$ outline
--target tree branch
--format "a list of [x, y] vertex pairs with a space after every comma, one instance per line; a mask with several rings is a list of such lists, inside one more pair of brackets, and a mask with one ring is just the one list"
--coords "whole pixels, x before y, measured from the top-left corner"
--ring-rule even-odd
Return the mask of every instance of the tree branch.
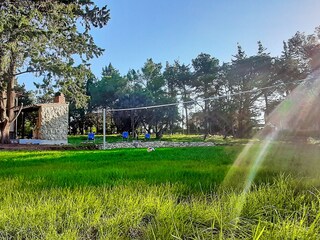
[[14, 74], [14, 76], [23, 75], [21, 74], [30, 73], [38, 72], [41, 70], [33, 70], [29, 71], [31, 70], [28, 70]]
[[15, 117], [11, 120], [9, 122], [11, 123], [15, 121], [16, 121], [16, 120], [20, 114], [23, 108], [23, 104], [22, 102], [19, 110]]

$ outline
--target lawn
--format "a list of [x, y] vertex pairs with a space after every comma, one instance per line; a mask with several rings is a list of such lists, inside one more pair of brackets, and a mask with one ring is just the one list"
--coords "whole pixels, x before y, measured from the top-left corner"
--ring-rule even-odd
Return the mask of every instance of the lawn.
[[[249, 191], [245, 192], [231, 186], [225, 187], [224, 180], [229, 170], [234, 168], [244, 176], [248, 166], [232, 166], [244, 146], [222, 146], [202, 148], [163, 148], [149, 153], [144, 149], [126, 149], [99, 151], [28, 151], [0, 152], [0, 239], [7, 239], [320, 239], [320, 219], [319, 164], [320, 148], [315, 145], [301, 145], [274, 143], [258, 171], [255, 180]], [[259, 144], [255, 144], [253, 151], [259, 151]], [[235, 185], [239, 186], [239, 182], [235, 179]]]

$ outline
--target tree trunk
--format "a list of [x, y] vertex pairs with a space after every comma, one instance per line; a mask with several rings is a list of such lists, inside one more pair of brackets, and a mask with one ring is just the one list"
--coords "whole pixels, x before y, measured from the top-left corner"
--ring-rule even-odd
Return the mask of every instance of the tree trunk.
[[266, 123], [269, 113], [270, 113], [269, 106], [268, 96], [267, 93], [264, 93], [265, 107], [266, 105], [265, 110], [265, 114], [264, 119], [265, 117], [265, 121]]
[[131, 119], [131, 127], [132, 135], [132, 139], [135, 139], [136, 138], [135, 134], [136, 136], [135, 131], [135, 126], [134, 115], [134, 111], [131, 111], [130, 115]]
[[242, 102], [240, 102], [240, 106], [239, 111], [237, 118], [238, 125], [237, 130], [237, 134], [235, 135], [239, 138], [242, 138], [243, 136], [243, 120], [244, 122], [243, 117], [243, 109]]
[[205, 106], [204, 111], [205, 115], [204, 113], [205, 117], [204, 115], [205, 119], [205, 124], [204, 122], [205, 126], [205, 135], [206, 137], [209, 133], [209, 121], [208, 117], [209, 111], [208, 112], [209, 108], [209, 105], [208, 100], [205, 100]]
[[10, 123], [7, 121], [6, 121], [2, 123], [0, 127], [1, 137], [1, 141], [0, 139], [1, 144], [9, 144], [10, 142]]
[[12, 50], [10, 62], [10, 65], [6, 75], [5, 76], [3, 81], [7, 83], [6, 88], [6, 90], [1, 91], [0, 101], [1, 99], [0, 108], [0, 127], [1, 137], [0, 142], [3, 143], [10, 143], [10, 123], [14, 120], [15, 116], [14, 117], [15, 95], [14, 87], [15, 83], [15, 76], [14, 78], [16, 60]]
[[161, 140], [163, 136], [163, 129], [162, 129], [158, 132], [156, 132], [156, 139], [157, 139]]
[[186, 132], [188, 136], [190, 133], [189, 125], [188, 110], [187, 106], [185, 104], [185, 109], [186, 123]]
[[227, 130], [225, 125], [223, 128], [223, 138], [224, 140], [227, 139], [227, 134], [228, 136]]
[[8, 97], [4, 90], [3, 92], [1, 92], [0, 114], [0, 136], [1, 136], [0, 140], [1, 144], [2, 144], [10, 143], [10, 135], [9, 137], [10, 131], [10, 123], [7, 111], [7, 102], [8, 104], [7, 98], [11, 97], [9, 95]]

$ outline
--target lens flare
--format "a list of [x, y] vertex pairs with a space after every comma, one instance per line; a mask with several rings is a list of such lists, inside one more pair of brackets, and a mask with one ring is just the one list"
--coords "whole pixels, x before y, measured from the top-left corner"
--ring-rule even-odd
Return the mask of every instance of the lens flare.
[[[317, 162], [318, 156], [306, 152], [311, 149], [307, 146], [307, 136], [313, 135], [319, 137], [320, 129], [320, 70], [311, 75], [301, 84], [287, 96], [285, 100], [268, 116], [265, 127], [254, 139], [262, 139], [259, 141], [250, 141], [243, 149], [230, 169], [221, 185], [221, 189], [230, 188], [234, 189], [240, 192], [239, 198], [234, 204], [234, 218], [237, 219], [241, 214], [242, 208], [246, 201], [246, 196], [252, 185], [258, 173], [264, 169], [274, 169], [285, 172], [287, 168], [294, 168], [289, 164], [299, 166], [295, 170], [303, 177], [310, 177], [312, 170], [318, 174], [320, 169], [312, 164]], [[272, 154], [281, 154], [283, 157], [283, 162], [272, 162]]]

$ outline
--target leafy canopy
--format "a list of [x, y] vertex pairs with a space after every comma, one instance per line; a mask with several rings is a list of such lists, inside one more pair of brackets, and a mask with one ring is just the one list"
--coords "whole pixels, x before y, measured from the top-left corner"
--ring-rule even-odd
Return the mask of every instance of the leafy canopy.
[[109, 11], [106, 6], [100, 8], [91, 1], [87, 0], [70, 1], [46, 0], [27, 0], [21, 1], [3, 0], [0, 5], [0, 72], [1, 90], [5, 90], [11, 76], [17, 76], [24, 73], [30, 72], [34, 73], [38, 76], [43, 76], [47, 79], [54, 79], [59, 87], [68, 95], [78, 97], [73, 99], [80, 105], [86, 101], [84, 83], [91, 75], [89, 61], [94, 57], [98, 57], [103, 53], [103, 49], [99, 48], [94, 42], [93, 38], [90, 34], [91, 27], [103, 27], [109, 21]]

